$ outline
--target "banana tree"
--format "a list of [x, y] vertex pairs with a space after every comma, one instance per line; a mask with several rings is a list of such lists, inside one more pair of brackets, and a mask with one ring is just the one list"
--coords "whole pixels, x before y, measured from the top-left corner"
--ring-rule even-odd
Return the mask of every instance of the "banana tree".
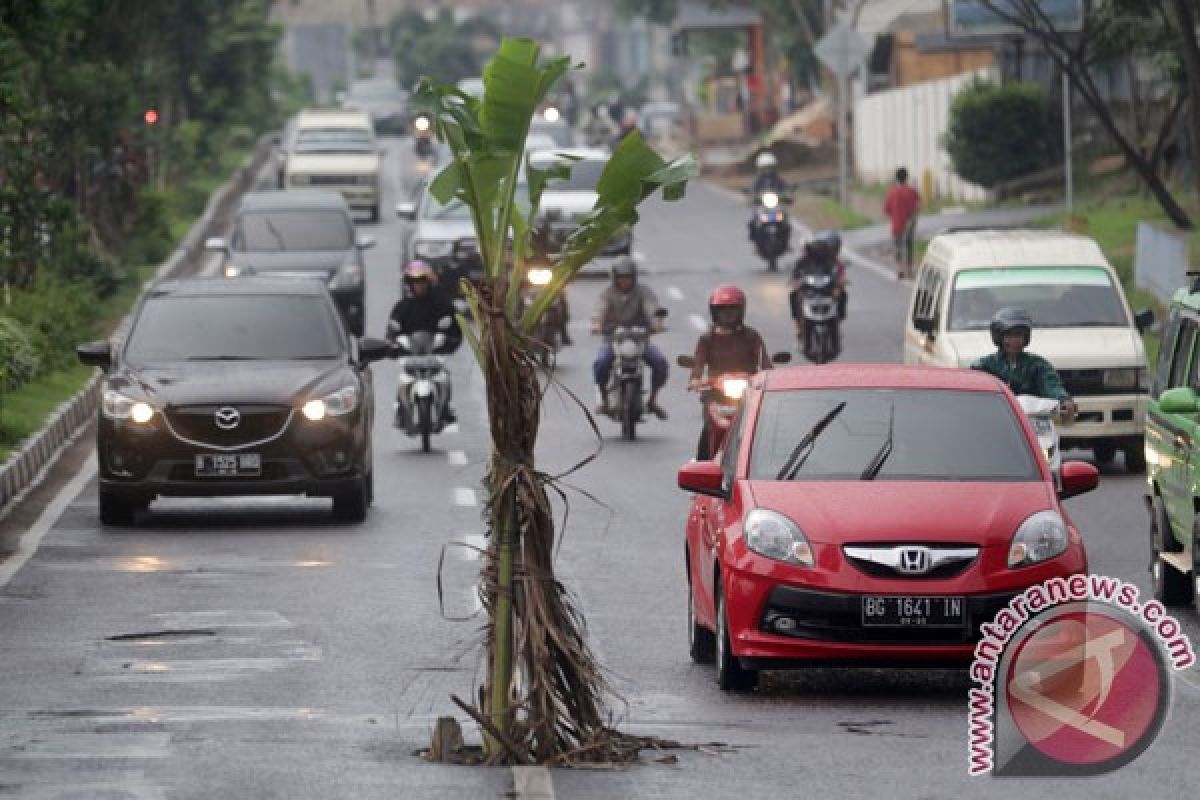
[[599, 180], [597, 202], [551, 260], [552, 279], [531, 304], [522, 303], [521, 286], [541, 194], [548, 181], [570, 174], [569, 158], [543, 170], [525, 163], [525, 140], [538, 106], [572, 65], [568, 57], [542, 61], [538, 44], [528, 39], [505, 39], [483, 73], [485, 91], [480, 99], [423, 77], [413, 100], [433, 115], [437, 135], [454, 155], [428, 187], [439, 203], [461, 202], [471, 210], [485, 276], [478, 285], [462, 285], [470, 317], [459, 320], [485, 378], [492, 448], [486, 480], [488, 543], [479, 590], [488, 616], [485, 641], [487, 669], [477, 708], [466, 707], [484, 729], [485, 752], [490, 763], [546, 763], [570, 758], [608, 760], [621, 736], [607, 726], [606, 700], [610, 691], [587, 643], [583, 615], [554, 573], [555, 523], [546, 489], [549, 478], [537, 470], [534, 459], [542, 396], [532, 336], [539, 320], [569, 281], [613, 236], [637, 222], [637, 205], [661, 187], [666, 200], [679, 199], [698, 168], [689, 156], [667, 164], [635, 132], [617, 146]]

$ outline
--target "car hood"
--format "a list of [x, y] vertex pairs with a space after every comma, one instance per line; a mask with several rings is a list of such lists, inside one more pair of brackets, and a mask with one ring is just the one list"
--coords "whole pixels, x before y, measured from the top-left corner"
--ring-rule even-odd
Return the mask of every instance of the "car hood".
[[539, 208], [542, 214], [549, 212], [557, 212], [570, 217], [582, 215], [591, 211], [599, 195], [594, 191], [560, 191], [548, 190], [542, 194]]
[[1057, 509], [1057, 501], [1049, 484], [1038, 481], [993, 483], [929, 481], [883, 481], [795, 482], [755, 481], [748, 486], [756, 506], [781, 512], [794, 521], [811, 541], [834, 545], [871, 542], [926, 542], [971, 543], [984, 546], [1007, 546], [1021, 523], [1031, 514], [1044, 509]]
[[304, 274], [321, 274], [328, 279], [340, 266], [353, 259], [352, 251], [328, 251], [290, 252], [235, 252], [232, 256], [232, 263], [259, 274], [286, 275], [290, 273]]
[[420, 220], [413, 234], [413, 241], [455, 241], [465, 238], [475, 239], [476, 234], [472, 219], [433, 219], [425, 218]]
[[[1110, 368], [1115, 367], [1141, 367], [1146, 365], [1146, 357], [1140, 338], [1133, 328], [1115, 327], [1108, 328], [1088, 327], [1084, 328], [1039, 328], [1034, 330], [1029, 351], [1047, 359], [1058, 369]], [[988, 331], [946, 332], [946, 338], [958, 360], [958, 366], [967, 367], [975, 360], [996, 351]]]
[[203, 361], [122, 369], [109, 379], [109, 386], [118, 391], [131, 388], [144, 394], [157, 407], [178, 406], [198, 404], [251, 403], [298, 405], [324, 384], [338, 383], [339, 372], [345, 372], [344, 380], [350, 380], [350, 371], [344, 363], [335, 360], [274, 362], [268, 361], [225, 362]]
[[307, 175], [318, 174], [338, 175], [375, 173], [379, 170], [380, 160], [379, 155], [372, 153], [339, 153], [301, 154], [293, 152], [288, 155], [287, 166], [288, 175], [298, 173]]

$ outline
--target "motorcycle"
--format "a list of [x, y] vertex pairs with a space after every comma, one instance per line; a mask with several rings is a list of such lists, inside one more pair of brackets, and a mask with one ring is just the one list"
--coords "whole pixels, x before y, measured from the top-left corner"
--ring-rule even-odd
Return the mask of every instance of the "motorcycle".
[[[536, 354], [539, 362], [543, 368], [550, 369], [561, 340], [565, 340], [565, 330], [567, 322], [566, 302], [561, 294], [547, 307], [534, 332], [534, 340], [539, 344]], [[553, 271], [545, 267], [533, 267], [527, 270], [522, 289], [522, 299], [523, 309], [531, 306], [553, 277]]]
[[786, 210], [783, 206], [787, 199], [776, 192], [768, 190], [759, 193], [755, 199], [755, 205], [750, 225], [750, 237], [755, 245], [758, 255], [767, 262], [768, 271], [773, 272], [777, 271], [778, 259], [788, 251], [790, 244], [791, 227]]
[[[404, 431], [409, 437], [420, 437], [422, 452], [430, 452], [432, 435], [441, 432], [449, 421], [446, 414], [451, 396], [450, 374], [445, 367], [445, 357], [439, 354], [448, 343], [447, 333], [431, 334], [425, 330], [413, 333], [396, 335], [393, 341], [395, 352], [401, 357], [394, 409], [394, 427]], [[454, 321], [447, 317], [439, 322], [439, 328], [449, 330]]]
[[[749, 385], [753, 374], [744, 372], [730, 372], [718, 375], [699, 387], [702, 409], [703, 425], [698, 442], [696, 460], [710, 460], [719, 452], [736, 416], [741, 399]], [[680, 355], [675, 362], [682, 368], [690, 370], [695, 366], [694, 357], [687, 355]], [[785, 364], [791, 361], [791, 353], [782, 352], [772, 355], [772, 363]]]
[[1039, 446], [1054, 476], [1055, 484], [1059, 484], [1062, 460], [1059, 435], [1056, 420], [1060, 417], [1061, 409], [1059, 401], [1051, 398], [1045, 398], [1032, 395], [1018, 395], [1018, 403], [1028, 419], [1038, 439]]
[[417, 157], [421, 159], [432, 159], [435, 153], [433, 141], [432, 119], [427, 113], [419, 113], [414, 117], [413, 124], [414, 150]]
[[[616, 326], [609, 337], [616, 357], [606, 390], [607, 404], [611, 416], [621, 424], [623, 438], [631, 441], [636, 439], [636, 429], [641, 420], [645, 410], [644, 398], [645, 390], [644, 363], [643, 359], [647, 348], [651, 331], [647, 326]], [[667, 309], [660, 309], [654, 313], [660, 319], [667, 317]]]
[[803, 320], [804, 331], [799, 344], [806, 358], [814, 364], [823, 364], [835, 359], [840, 352], [839, 290], [836, 279], [836, 265], [831, 265], [827, 268], [808, 269], [801, 272], [794, 278], [794, 286], [791, 296], [793, 304], [798, 304], [798, 318]]

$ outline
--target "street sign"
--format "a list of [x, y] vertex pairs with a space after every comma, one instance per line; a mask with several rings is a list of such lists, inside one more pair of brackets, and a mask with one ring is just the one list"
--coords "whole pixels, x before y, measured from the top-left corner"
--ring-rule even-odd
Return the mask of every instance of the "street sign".
[[[980, 0], [950, 0], [948, 31], [951, 36], [987, 36], [1021, 34], [1021, 29], [1007, 21], [992, 8], [997, 9], [1007, 16], [1021, 17], [1020, 8], [1022, 4], [1014, 0], [990, 0], [991, 7]], [[1078, 32], [1082, 30], [1085, 10], [1083, 0], [1039, 0], [1037, 4], [1040, 15], [1059, 32]]]
[[843, 23], [838, 23], [827, 32], [817, 43], [814, 48], [814, 53], [820, 62], [838, 77], [848, 77], [862, 62], [870, 52], [870, 45], [864, 37]]

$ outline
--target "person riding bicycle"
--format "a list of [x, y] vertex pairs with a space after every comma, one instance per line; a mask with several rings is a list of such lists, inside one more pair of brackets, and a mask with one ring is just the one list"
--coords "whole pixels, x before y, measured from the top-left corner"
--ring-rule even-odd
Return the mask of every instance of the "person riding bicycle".
[[[653, 332], [662, 331], [662, 324], [656, 313], [662, 308], [654, 292], [647, 286], [639, 284], [637, 263], [629, 256], [621, 256], [613, 264], [611, 270], [612, 284], [600, 295], [592, 317], [591, 330], [593, 334], [609, 336], [617, 326], [642, 326]], [[665, 356], [653, 343], [647, 343], [643, 358], [651, 369], [651, 392], [645, 408], [660, 419], [666, 419], [668, 415], [658, 404], [658, 394], [667, 381], [668, 366]], [[593, 364], [593, 376], [597, 387], [598, 399], [596, 414], [611, 414], [608, 402], [607, 390], [615, 356], [611, 341], [606, 341], [601, 347]]]
[[1068, 418], [1073, 418], [1077, 411], [1076, 404], [1067, 391], [1059, 375], [1049, 361], [1026, 350], [1030, 343], [1033, 326], [1032, 318], [1024, 308], [1006, 307], [995, 312], [989, 327], [992, 340], [997, 348], [995, 352], [976, 360], [970, 368], [990, 373], [1000, 379], [1016, 395], [1024, 394], [1058, 400]]

